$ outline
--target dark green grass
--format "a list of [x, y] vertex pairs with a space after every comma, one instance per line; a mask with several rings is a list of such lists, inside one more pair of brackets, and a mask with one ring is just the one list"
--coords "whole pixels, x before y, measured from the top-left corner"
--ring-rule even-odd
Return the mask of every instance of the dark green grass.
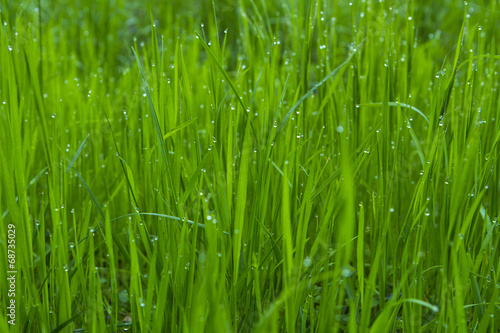
[[8, 230], [15, 228], [16, 326], [8, 325], [9, 282], [0, 279], [0, 332], [348, 332], [499, 332], [499, 259], [500, 131], [499, 52], [500, 4], [496, 1], [357, 1], [349, 2], [261, 0], [213, 1], [1, 1], [0, 54], [0, 271], [9, 272]]

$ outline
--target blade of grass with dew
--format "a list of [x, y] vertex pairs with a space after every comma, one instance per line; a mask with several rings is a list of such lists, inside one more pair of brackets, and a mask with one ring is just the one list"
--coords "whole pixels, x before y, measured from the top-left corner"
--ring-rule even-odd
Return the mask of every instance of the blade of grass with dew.
[[[91, 190], [76, 169], [75, 170], [73, 166], [73, 170], [75, 174], [80, 180], [84, 186], [90, 196], [92, 201], [97, 209], [101, 217], [105, 220], [105, 215], [95, 196]], [[129, 260], [130, 260], [130, 256], [115, 233], [113, 233], [114, 235], [114, 240], [116, 243], [122, 254]]]
[[301, 105], [303, 101], [307, 98], [318, 88], [322, 85], [329, 79], [336, 76], [351, 60], [356, 52], [354, 52], [349, 55], [347, 59], [330, 73], [325, 77], [298, 100], [290, 109], [286, 115], [281, 123], [273, 140], [273, 143], [275, 143], [277, 138], [287, 121], [291, 114]]
[[90, 135], [89, 133], [85, 138], [75, 154], [73, 158], [69, 163], [66, 169], [66, 172], [68, 172], [71, 168], [78, 157], [83, 149]]
[[[399, 102], [388, 102], [388, 105], [394, 107], [400, 106], [411, 110], [415, 112], [425, 119], [428, 124], [430, 122], [429, 121], [426, 115], [421, 111], [415, 107], [411, 105]], [[382, 103], [361, 103], [363, 104], [358, 104], [358, 106], [363, 107], [379, 107], [383, 105]]]
[[137, 63], [145, 89], [145, 94], [147, 95], [150, 111], [152, 115], [157, 136], [158, 143], [160, 148], [160, 155], [165, 168], [169, 168], [168, 167], [167, 151], [159, 121], [151, 95], [149, 87], [147, 80], [145, 71], [140, 61], [139, 57], [134, 48], [132, 48], [133, 53], [135, 57]]

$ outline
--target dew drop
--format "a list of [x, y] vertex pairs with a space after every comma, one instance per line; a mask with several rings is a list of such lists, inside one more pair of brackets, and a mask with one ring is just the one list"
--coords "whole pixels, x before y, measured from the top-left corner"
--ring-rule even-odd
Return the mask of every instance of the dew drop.
[[303, 261], [304, 268], [305, 267], [310, 267], [312, 263], [312, 260], [308, 257], [306, 257]]

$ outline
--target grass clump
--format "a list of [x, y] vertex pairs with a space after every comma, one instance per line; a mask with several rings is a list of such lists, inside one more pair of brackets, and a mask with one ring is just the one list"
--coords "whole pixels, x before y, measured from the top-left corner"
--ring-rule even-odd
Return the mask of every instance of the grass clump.
[[[499, 328], [499, 240], [500, 150], [499, 35], [500, 10], [497, 1], [365, 1], [333, 4], [322, 0], [271, 1], [187, 1], [133, 3], [121, 1], [77, 1], [56, 5], [48, 1], [1, 2], [0, 49], [0, 268], [15, 273], [15, 296], [9, 296], [10, 280], [0, 281], [0, 332], [27, 332], [250, 332], [497, 332]], [[8, 247], [10, 229], [15, 229], [15, 265]], [[11, 299], [16, 299], [15, 326], [8, 315]]]

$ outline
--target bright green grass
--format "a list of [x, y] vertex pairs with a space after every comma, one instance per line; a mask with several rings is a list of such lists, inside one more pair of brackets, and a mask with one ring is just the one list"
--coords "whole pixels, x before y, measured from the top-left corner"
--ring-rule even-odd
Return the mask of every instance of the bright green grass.
[[237, 332], [497, 332], [500, 328], [500, 234], [497, 221], [500, 211], [500, 63], [500, 4], [497, 0], [449, 1], [328, 1], [324, 0], [154, 1], [1, 1], [0, 37], [0, 272], [8, 276], [8, 225], [15, 225], [16, 326], [8, 325], [8, 279], [0, 279], [0, 332]]

